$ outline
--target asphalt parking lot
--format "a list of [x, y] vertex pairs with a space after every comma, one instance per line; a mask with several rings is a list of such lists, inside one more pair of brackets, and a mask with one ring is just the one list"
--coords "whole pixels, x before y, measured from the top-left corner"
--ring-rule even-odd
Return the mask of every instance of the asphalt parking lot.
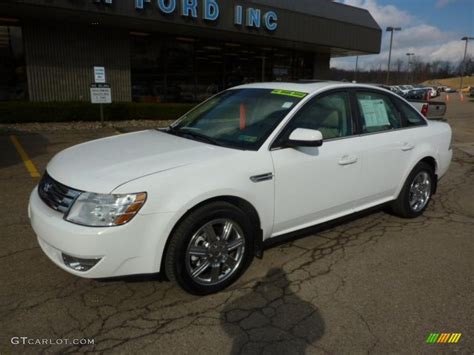
[[[379, 210], [319, 232], [267, 250], [262, 260], [256, 259], [245, 275], [229, 289], [216, 295], [201, 297], [188, 295], [170, 283], [155, 277], [103, 281], [80, 279], [57, 268], [41, 251], [28, 221], [27, 206], [29, 195], [50, 158], [58, 151], [81, 142], [118, 133], [113, 129], [61, 131], [39, 130], [28, 132], [3, 129], [0, 133], [0, 197], [3, 202], [0, 235], [0, 354], [52, 352], [153, 352], [162, 354], [203, 353], [267, 353], [271, 354], [310, 353], [421, 353], [436, 351], [474, 353], [474, 241], [474, 99], [465, 98], [462, 103], [457, 95], [450, 95], [447, 115], [455, 134], [454, 160], [448, 173], [440, 182], [438, 192], [424, 216], [414, 220], [404, 220]], [[433, 333], [463, 333], [457, 344], [426, 344], [427, 336]], [[94, 344], [76, 345], [71, 343], [76, 339], [92, 340]], [[33, 344], [23, 345], [20, 337], [28, 337]], [[24, 164], [21, 156], [30, 160], [32, 164]]]

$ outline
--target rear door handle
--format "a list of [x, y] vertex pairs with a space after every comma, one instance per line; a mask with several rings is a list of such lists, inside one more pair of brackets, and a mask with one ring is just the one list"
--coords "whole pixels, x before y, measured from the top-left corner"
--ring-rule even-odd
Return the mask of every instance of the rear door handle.
[[401, 148], [402, 151], [408, 151], [413, 150], [415, 146], [412, 144], [406, 142], [405, 144], [404, 142]]
[[346, 155], [342, 156], [338, 163], [340, 165], [345, 166], [343, 165], [348, 165], [352, 164], [357, 163], [358, 159], [356, 156], [352, 155]]

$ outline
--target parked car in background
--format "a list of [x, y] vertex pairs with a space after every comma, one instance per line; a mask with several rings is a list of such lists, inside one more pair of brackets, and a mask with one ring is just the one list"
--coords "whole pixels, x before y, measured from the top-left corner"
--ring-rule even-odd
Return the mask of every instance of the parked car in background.
[[428, 87], [426, 88], [430, 89], [430, 97], [434, 98], [435, 97], [439, 96], [439, 92], [438, 91], [435, 87]]
[[414, 87], [410, 85], [400, 85], [398, 86], [397, 86], [400, 91], [405, 95], [406, 94], [410, 91], [414, 89]]
[[28, 214], [42, 250], [59, 267], [77, 276], [95, 278], [161, 272], [190, 293], [207, 294], [219, 291], [236, 281], [250, 264], [254, 255], [261, 256], [266, 242], [273, 238], [382, 204], [389, 204], [397, 215], [407, 218], [418, 217], [423, 213], [436, 189], [437, 182], [447, 172], [452, 156], [450, 127], [447, 123], [428, 121], [405, 100], [389, 91], [369, 85], [327, 82], [307, 84], [283, 83], [263, 83], [244, 85], [224, 91], [201, 104], [166, 129], [143, 131], [105, 138], [71, 147], [57, 154], [48, 164], [43, 178], [31, 193]]
[[447, 87], [445, 90], [446, 93], [456, 93], [457, 91], [457, 90], [453, 88]]
[[409, 100], [410, 104], [412, 104], [422, 115], [428, 119], [433, 120], [443, 120], [446, 113], [447, 107], [445, 103], [440, 101], [413, 100]]
[[384, 85], [379, 85], [380, 87], [389, 88], [392, 92], [396, 93], [401, 96], [407, 100], [424, 116], [429, 119], [438, 120], [444, 119], [447, 107], [445, 103], [440, 101], [431, 101], [431, 88], [420, 86], [416, 89], [409, 90], [408, 92], [404, 93], [402, 91], [398, 90], [396, 86], [388, 87]]
[[403, 91], [397, 86], [380, 86], [385, 88], [386, 88], [386, 89], [391, 91], [397, 94], [398, 95], [403, 97], [404, 95]]
[[411, 90], [404, 94], [404, 97], [408, 100], [429, 100], [431, 97], [431, 89], [429, 88], [417, 88]]
[[431, 98], [439, 96], [439, 93], [436, 87], [432, 87], [420, 84], [418, 85], [414, 85], [414, 90], [429, 89], [429, 97]]

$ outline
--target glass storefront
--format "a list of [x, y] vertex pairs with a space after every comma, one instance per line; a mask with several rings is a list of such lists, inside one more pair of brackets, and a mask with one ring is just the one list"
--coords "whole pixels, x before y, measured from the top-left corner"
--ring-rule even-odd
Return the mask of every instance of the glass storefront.
[[132, 32], [130, 36], [131, 42], [131, 66], [132, 96], [134, 101], [143, 102], [199, 102], [224, 89], [241, 84], [264, 81], [287, 81], [312, 78], [314, 54], [308, 52], [304, 52], [270, 48], [263, 48], [237, 43], [213, 41], [201, 39]]
[[27, 100], [28, 98], [27, 82], [25, 60], [21, 27], [15, 26], [0, 26], [0, 101], [21, 100]]

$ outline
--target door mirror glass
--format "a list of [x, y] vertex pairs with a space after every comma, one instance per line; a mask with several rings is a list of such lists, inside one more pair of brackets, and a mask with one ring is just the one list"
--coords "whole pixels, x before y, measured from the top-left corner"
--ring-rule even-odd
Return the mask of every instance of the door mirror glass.
[[323, 143], [323, 137], [321, 132], [317, 130], [308, 129], [302, 128], [296, 128], [291, 134], [288, 140], [287, 146], [294, 147], [320, 147]]

